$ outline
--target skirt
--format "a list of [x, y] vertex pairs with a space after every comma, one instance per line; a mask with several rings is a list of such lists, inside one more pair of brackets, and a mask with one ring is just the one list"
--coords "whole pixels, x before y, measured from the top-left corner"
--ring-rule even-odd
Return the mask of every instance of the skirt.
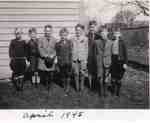
[[25, 73], [26, 69], [26, 63], [24, 59], [12, 59], [10, 63], [10, 67], [14, 74], [21, 75]]
[[110, 68], [111, 77], [114, 79], [121, 80], [123, 77], [125, 70], [123, 67], [124, 62], [119, 60], [118, 57], [118, 55], [112, 55], [112, 61], [111, 70]]
[[29, 60], [30, 62], [29, 70], [30, 72], [34, 72], [38, 70], [38, 58], [34, 56], [31, 56]]

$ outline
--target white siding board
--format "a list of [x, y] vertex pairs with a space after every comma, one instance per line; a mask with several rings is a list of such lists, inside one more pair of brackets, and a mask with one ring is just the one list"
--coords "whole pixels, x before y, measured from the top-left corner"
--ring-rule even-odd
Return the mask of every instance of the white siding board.
[[65, 8], [78, 9], [79, 7], [79, 3], [77, 2], [58, 2], [52, 1], [54, 2], [50, 1], [52, 2], [41, 2], [43, 1], [39, 2], [22, 2], [24, 1], [20, 2], [22, 1], [18, 2], [11, 2], [11, 5], [10, 2], [1, 2], [0, 0], [0, 7], [1, 9], [14, 8], [18, 8], [22, 9], [25, 8], [29, 8], [27, 9], [31, 8], [38, 9], [36, 8], [41, 9], [50, 9], [48, 8], [53, 9], [58, 9], [63, 8], [67, 9]]
[[23, 36], [22, 36], [26, 41], [29, 40], [28, 33], [28, 29], [31, 27], [35, 27], [37, 28], [38, 36], [39, 37], [43, 36], [43, 30], [45, 25], [50, 24], [54, 27], [54, 31], [53, 32], [55, 37], [58, 38], [58, 34], [59, 30], [63, 27], [67, 27], [69, 29], [70, 35], [71, 37], [74, 33], [74, 26], [79, 22], [80, 16], [80, 0], [43, 0], [45, 1], [39, 0], [11, 0], [7, 1], [0, 1], [0, 78], [6, 76], [10, 76], [11, 70], [10, 72], [9, 63], [8, 48], [11, 40], [15, 38], [14, 37], [13, 33], [15, 27], [19, 27], [23, 28], [23, 32], [24, 32]]

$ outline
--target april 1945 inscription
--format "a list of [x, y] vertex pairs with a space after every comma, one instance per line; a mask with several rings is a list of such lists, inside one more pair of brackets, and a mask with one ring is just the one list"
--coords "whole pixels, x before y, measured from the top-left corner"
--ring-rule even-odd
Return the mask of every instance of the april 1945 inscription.
[[82, 111], [59, 111], [61, 112], [57, 111], [59, 112], [55, 111], [50, 111], [44, 110], [43, 112], [39, 111], [40, 112], [36, 111], [38, 112], [24, 112], [22, 116], [23, 119], [31, 119], [29, 120], [36, 119], [51, 119], [49, 120], [54, 119], [63, 119], [61, 120], [70, 119], [78, 119], [83, 118], [84, 114], [84, 112]]

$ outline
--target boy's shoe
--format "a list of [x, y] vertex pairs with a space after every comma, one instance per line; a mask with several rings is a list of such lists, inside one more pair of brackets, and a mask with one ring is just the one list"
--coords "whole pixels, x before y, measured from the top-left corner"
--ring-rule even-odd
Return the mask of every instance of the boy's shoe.
[[65, 91], [65, 96], [64, 94], [65, 97], [71, 95], [69, 93], [69, 89], [68, 91]]
[[65, 92], [64, 97], [67, 97], [69, 95], [66, 93]]

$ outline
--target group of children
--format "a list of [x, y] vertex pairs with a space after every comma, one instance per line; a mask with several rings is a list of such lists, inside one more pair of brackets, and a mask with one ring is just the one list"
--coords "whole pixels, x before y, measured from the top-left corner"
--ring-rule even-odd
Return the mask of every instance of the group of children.
[[51, 82], [54, 81], [54, 74], [57, 72], [61, 81], [63, 82], [65, 91], [67, 96], [69, 93], [71, 80], [73, 79], [75, 83], [76, 91], [83, 92], [84, 88], [85, 77], [88, 77], [89, 81], [90, 88], [92, 88], [92, 83], [98, 82], [100, 86], [100, 94], [105, 95], [107, 81], [110, 77], [110, 89], [111, 93], [119, 96], [119, 93], [121, 85], [121, 80], [125, 71], [127, 62], [127, 54], [125, 45], [123, 41], [120, 37], [121, 37], [121, 33], [118, 31], [110, 33], [106, 27], [101, 27], [101, 29], [98, 33], [96, 30], [96, 21], [91, 21], [88, 28], [89, 32], [87, 36], [85, 33], [85, 27], [79, 23], [75, 27], [75, 36], [71, 38], [68, 38], [69, 32], [67, 28], [62, 28], [59, 32], [60, 40], [58, 41], [52, 36], [53, 28], [51, 25], [46, 25], [44, 28], [44, 36], [40, 38], [37, 38], [37, 32], [36, 28], [29, 29], [29, 34], [30, 40], [27, 42], [23, 40], [21, 36], [23, 32], [20, 28], [15, 28], [15, 33], [16, 39], [12, 40], [9, 47], [10, 65], [12, 71], [12, 81], [14, 85], [17, 90], [23, 90], [24, 76], [27, 71], [32, 84], [36, 84], [41, 83], [46, 86], [49, 90], [51, 86]]

